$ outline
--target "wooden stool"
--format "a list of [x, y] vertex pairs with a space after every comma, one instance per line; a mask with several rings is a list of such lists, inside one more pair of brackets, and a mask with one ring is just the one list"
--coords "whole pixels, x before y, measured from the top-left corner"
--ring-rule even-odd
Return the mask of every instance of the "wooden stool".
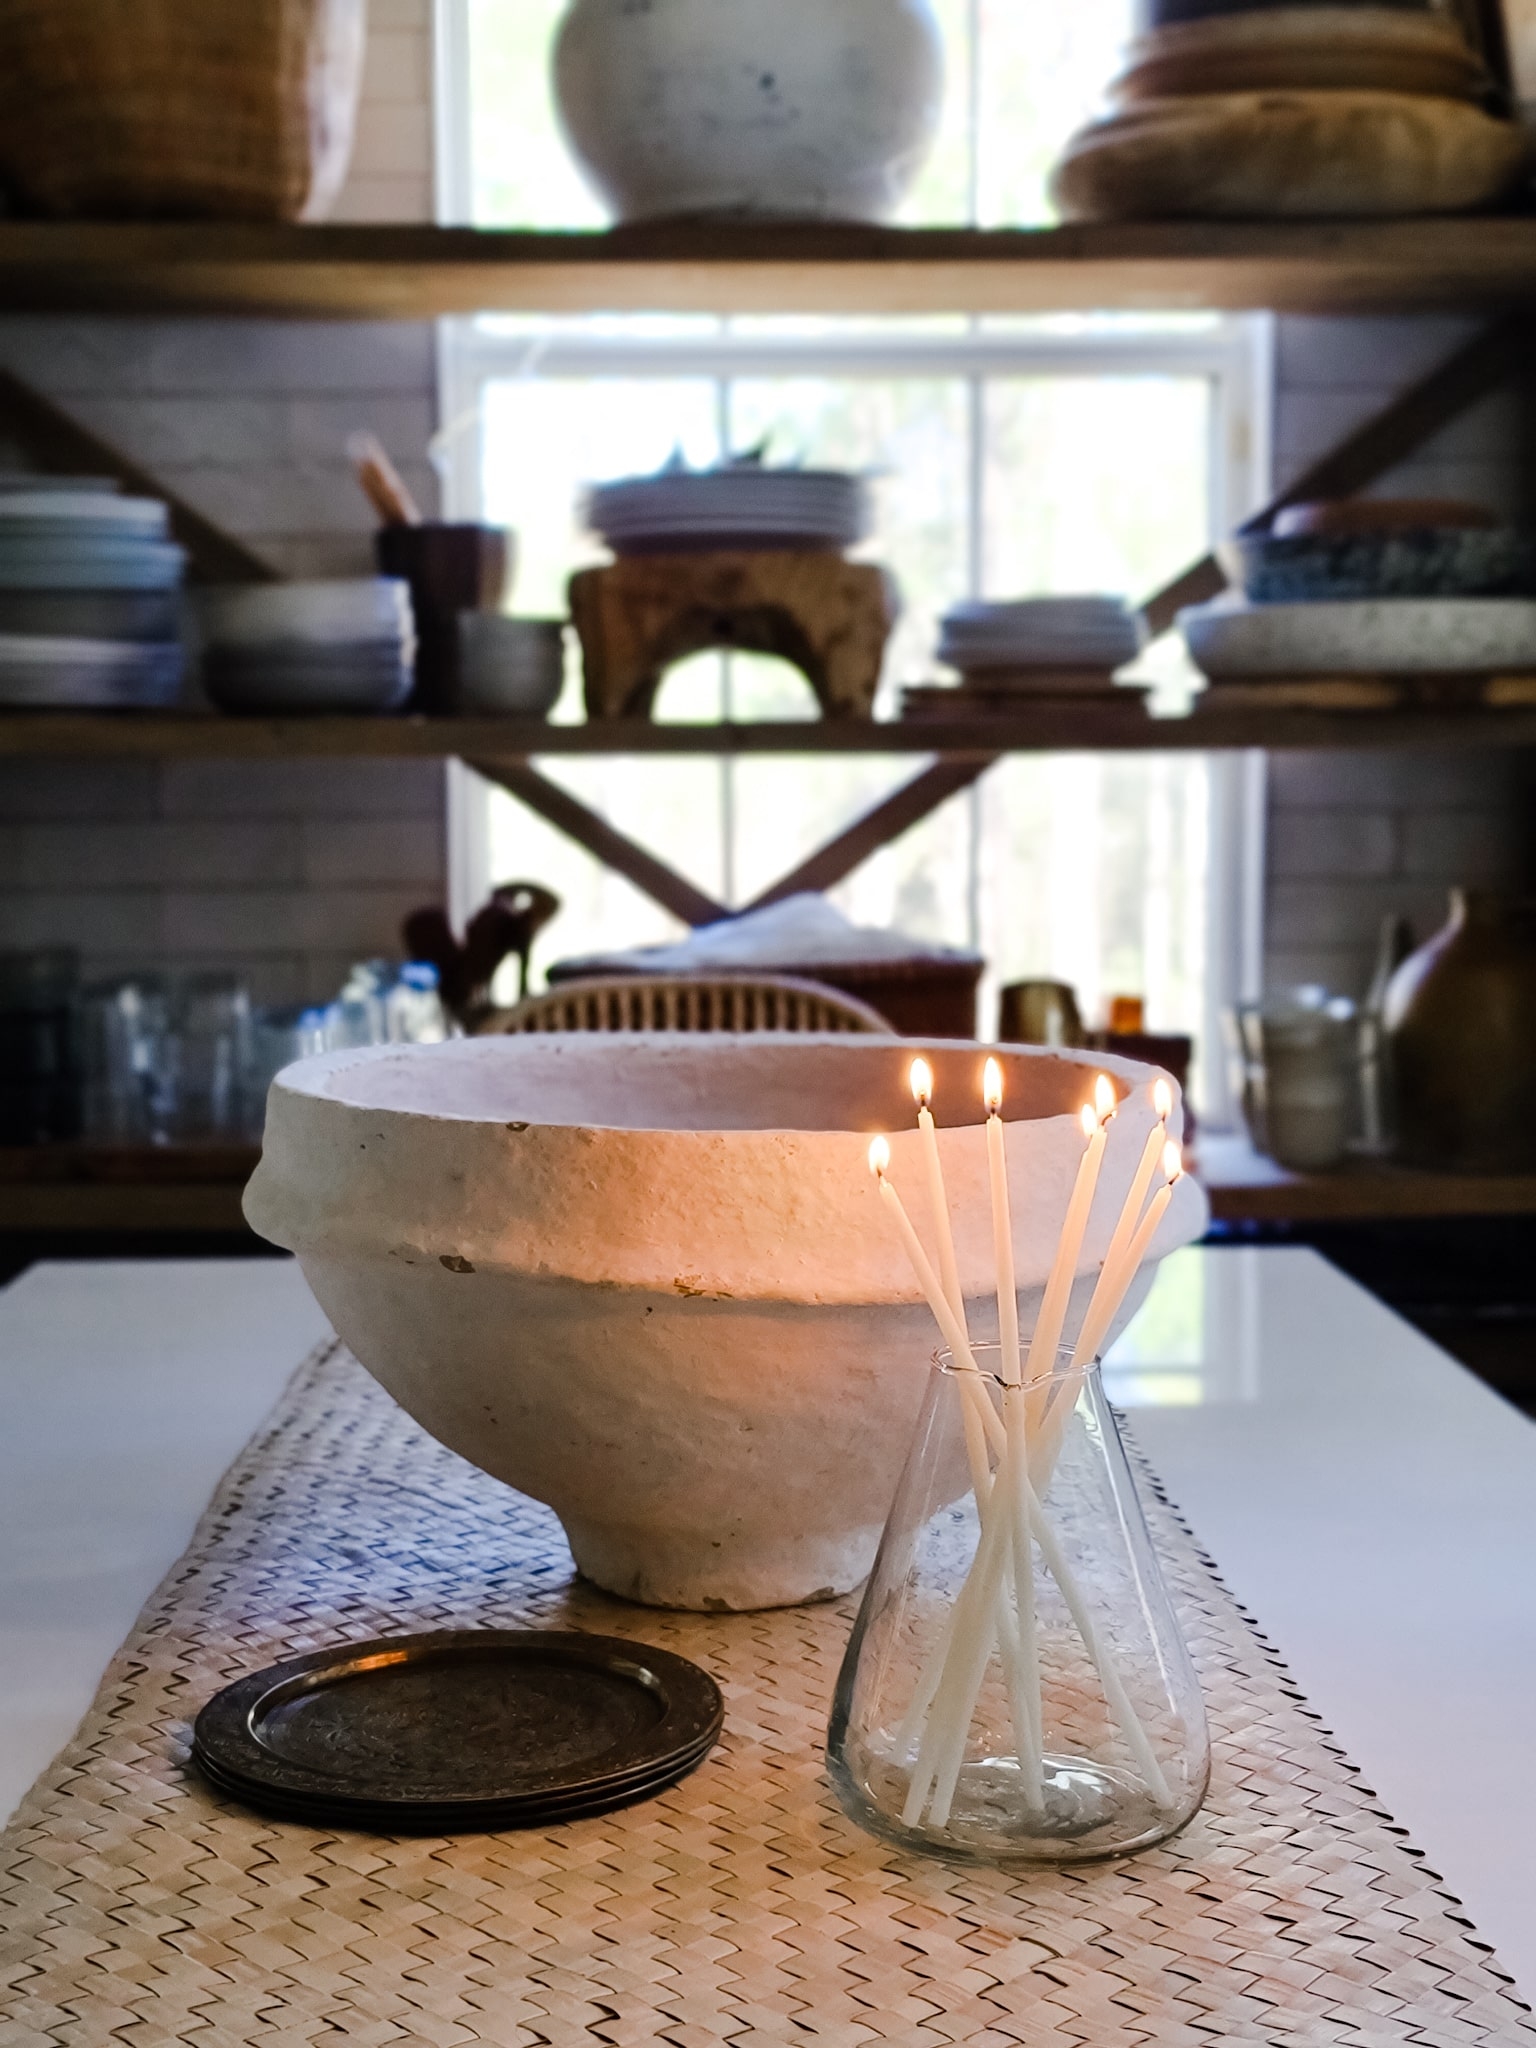
[[827, 718], [870, 717], [886, 644], [900, 609], [894, 580], [879, 566], [851, 562], [831, 551], [775, 550], [629, 556], [573, 575], [569, 585], [570, 612], [582, 645], [587, 716], [594, 720], [649, 716], [665, 669], [706, 648], [729, 648], [778, 656], [805, 673]]

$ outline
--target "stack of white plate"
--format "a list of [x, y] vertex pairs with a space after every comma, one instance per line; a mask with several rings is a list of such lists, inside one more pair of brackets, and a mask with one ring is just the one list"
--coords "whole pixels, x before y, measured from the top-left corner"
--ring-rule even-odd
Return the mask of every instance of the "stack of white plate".
[[794, 549], [843, 550], [866, 538], [870, 528], [869, 494], [863, 477], [841, 472], [770, 468], [745, 462], [706, 472], [671, 470], [596, 486], [589, 492], [584, 510], [589, 525], [617, 555], [713, 549]]
[[401, 709], [412, 689], [415, 634], [408, 585], [400, 579], [370, 578], [230, 587], [202, 592], [200, 608], [204, 638], [203, 678], [209, 697], [225, 711], [265, 714], [341, 712], [380, 713]]
[[975, 601], [954, 606], [943, 618], [937, 656], [967, 677], [983, 678], [1023, 690], [1047, 683], [1060, 689], [1063, 676], [1104, 677], [1136, 656], [1142, 643], [1140, 618], [1123, 599], [1103, 596], [1065, 596], [1006, 602]]
[[157, 500], [122, 497], [108, 480], [0, 476], [0, 704], [31, 708], [156, 708], [177, 700], [183, 667], [179, 605], [184, 552], [168, 540], [168, 509]]

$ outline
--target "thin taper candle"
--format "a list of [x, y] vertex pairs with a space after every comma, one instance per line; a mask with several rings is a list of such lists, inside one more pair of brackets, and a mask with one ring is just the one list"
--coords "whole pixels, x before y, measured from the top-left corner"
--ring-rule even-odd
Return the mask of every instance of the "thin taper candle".
[[916, 1277], [956, 1364], [976, 1370], [967, 1334], [957, 1321], [898, 1194], [887, 1178], [890, 1156], [889, 1143], [882, 1137], [875, 1137], [869, 1148], [868, 1161], [882, 1199], [894, 1222]]
[[1054, 1371], [1078, 1261], [1091, 1210], [1107, 1142], [1107, 1123], [1115, 1108], [1114, 1088], [1102, 1074], [1095, 1083], [1095, 1105], [1082, 1111], [1082, 1124], [1087, 1139], [1029, 1349], [1028, 1376], [1031, 1382]]
[[1000, 1113], [1003, 1092], [1001, 1068], [995, 1058], [988, 1058], [984, 1071], [984, 1101], [988, 1112], [986, 1132], [994, 1241], [1001, 1371], [1004, 1379], [1017, 1385], [1021, 1377], [1017, 1298], [1003, 1124]]
[[911, 1063], [910, 1083], [918, 1108], [918, 1125], [923, 1141], [930, 1207], [943, 1289], [955, 1318], [963, 1327], [966, 1317], [946, 1191], [931, 1105], [934, 1089], [933, 1069], [927, 1060], [919, 1056]]
[[1184, 1173], [1179, 1146], [1168, 1140], [1163, 1149], [1164, 1184], [1153, 1196], [1113, 1271], [1106, 1265], [1079, 1336], [1073, 1362], [1087, 1363], [1095, 1356], [1138, 1271], [1149, 1250], [1151, 1242], [1171, 1202], [1178, 1181]]

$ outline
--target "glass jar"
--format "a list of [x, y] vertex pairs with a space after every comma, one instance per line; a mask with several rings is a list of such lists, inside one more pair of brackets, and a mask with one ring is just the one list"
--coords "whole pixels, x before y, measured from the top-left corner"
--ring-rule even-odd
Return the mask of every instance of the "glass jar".
[[1125, 1853], [1166, 1840], [1197, 1811], [1209, 1777], [1209, 1743], [1202, 1696], [1165, 1587], [1099, 1367], [1059, 1366], [1028, 1385], [1005, 1386], [996, 1345], [973, 1347], [974, 1370], [940, 1356], [838, 1680], [828, 1738], [828, 1772], [846, 1812], [872, 1833], [911, 1849], [971, 1862], [1060, 1864]]

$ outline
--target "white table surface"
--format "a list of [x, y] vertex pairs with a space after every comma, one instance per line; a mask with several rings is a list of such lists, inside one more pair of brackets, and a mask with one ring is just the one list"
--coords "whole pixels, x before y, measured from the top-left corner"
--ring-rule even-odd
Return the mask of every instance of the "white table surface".
[[[1172, 1259], [1108, 1369], [1114, 1397], [1134, 1409], [1137, 1436], [1234, 1591], [1282, 1649], [1309, 1699], [1529, 1993], [1536, 1986], [1536, 1427], [1315, 1254], [1297, 1248], [1188, 1250]], [[41, 1265], [0, 1293], [0, 1815], [7, 1814], [84, 1714], [102, 1670], [154, 1586], [183, 1550], [214, 1484], [326, 1325], [292, 1264], [265, 1260]]]

